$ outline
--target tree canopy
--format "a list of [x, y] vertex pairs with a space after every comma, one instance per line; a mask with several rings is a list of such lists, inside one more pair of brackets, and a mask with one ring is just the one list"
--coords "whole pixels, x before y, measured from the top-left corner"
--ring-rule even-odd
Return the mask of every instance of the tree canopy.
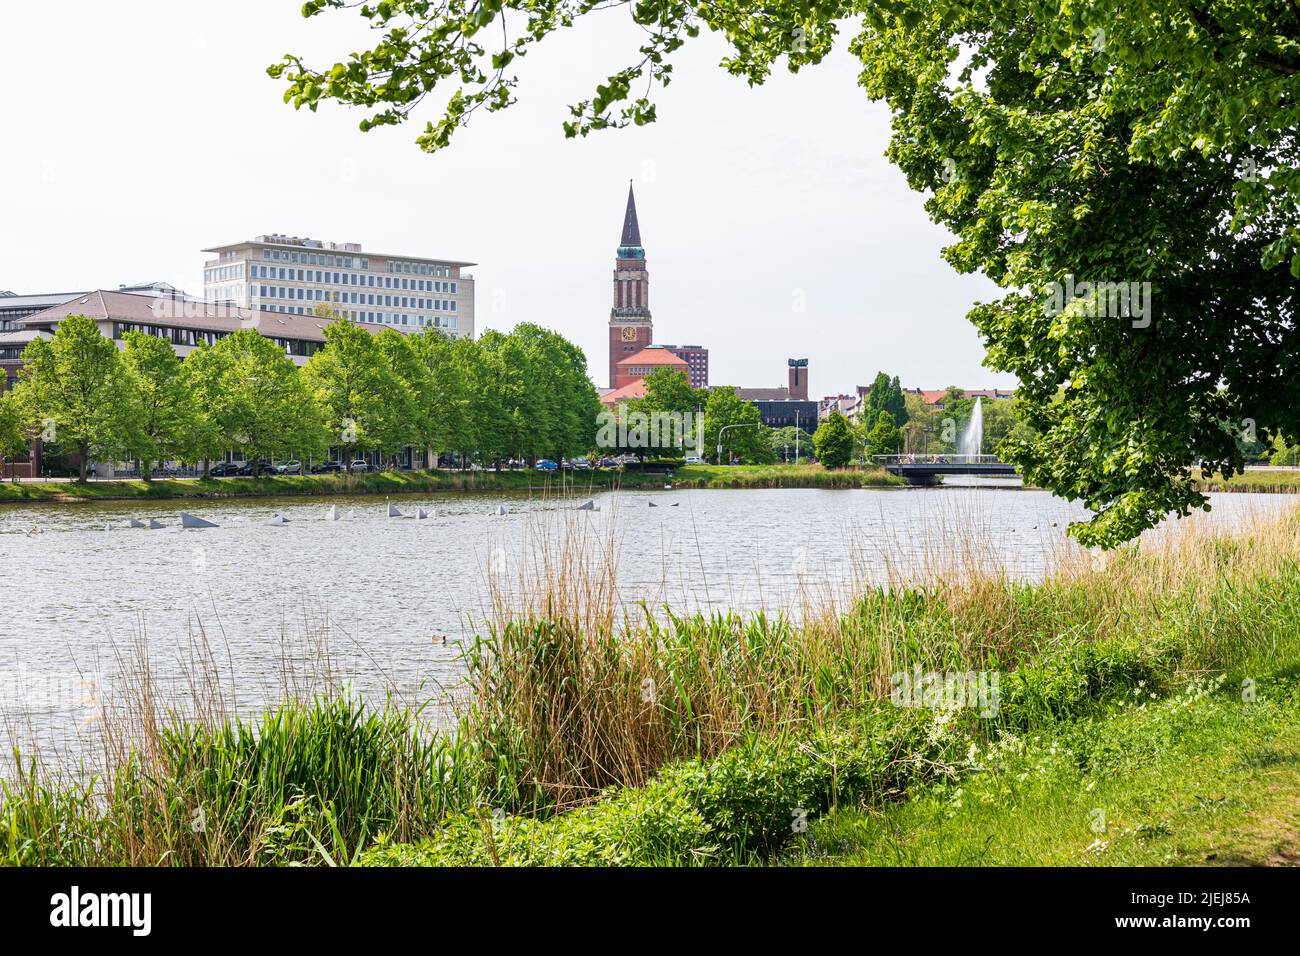
[[908, 422], [908, 411], [898, 376], [891, 378], [883, 372], [879, 372], [875, 378], [865, 400], [861, 415], [862, 421], [874, 424], [882, 413], [888, 413], [896, 424], [902, 426]]
[[814, 435], [814, 442], [818, 458], [825, 468], [843, 468], [850, 464], [853, 457], [855, 442], [851, 425], [846, 417], [838, 411], [832, 411], [826, 421], [821, 424]]
[[349, 463], [361, 452], [375, 451], [388, 460], [406, 447], [424, 453], [457, 452], [465, 463], [475, 457], [491, 462], [513, 457], [571, 457], [593, 449], [600, 404], [581, 350], [558, 334], [525, 322], [509, 333], [489, 332], [483, 343], [467, 337], [454, 339], [431, 327], [409, 336], [388, 328], [376, 334], [325, 307], [316, 314], [334, 319], [325, 328], [325, 341], [300, 370], [283, 348], [253, 329], [242, 329], [178, 358], [168, 340], [140, 332], [126, 332], [121, 352], [90, 318], [73, 316], [61, 321], [52, 339], [38, 338], [25, 348], [19, 385], [0, 407], [0, 454], [18, 454], [38, 436], [51, 448], [79, 452], [83, 479], [90, 461], [137, 459], [146, 478], [156, 462], [210, 462], [233, 450], [249, 461], [322, 458], [331, 450]]
[[[623, 5], [645, 34], [628, 63], [572, 108], [563, 129], [568, 136], [656, 120], [652, 90], [673, 78], [672, 54], [704, 30], [720, 33], [731, 46], [722, 68], [752, 83], [762, 83], [782, 61], [792, 72], [822, 61], [847, 25], [867, 96], [888, 103], [894, 118], [889, 154], [915, 189], [927, 193], [926, 211], [957, 237], [943, 255], [958, 271], [985, 273], [1004, 293], [969, 314], [987, 345], [987, 365], [1016, 375], [1026, 432], [1009, 436], [1002, 449], [1030, 480], [1088, 504], [1096, 516], [1071, 530], [1083, 543], [1109, 545], [1128, 539], [1171, 513], [1206, 505], [1191, 481], [1195, 466], [1230, 476], [1244, 465], [1238, 437], [1246, 421], [1269, 440], [1300, 441], [1296, 316], [1300, 260], [1300, 166], [1295, 161], [1300, 102], [1300, 14], [1292, 0], [868, 0], [775, 0], [762, 4], [641, 0]], [[405, 122], [432, 89], [444, 94], [442, 115], [428, 122], [417, 141], [424, 150], [440, 149], [477, 110], [498, 111], [514, 102], [516, 61], [551, 34], [617, 4], [598, 0], [384, 0], [357, 10], [378, 32], [374, 46], [322, 70], [291, 54], [269, 71], [286, 82], [286, 101], [312, 110], [328, 99], [366, 109], [363, 128]], [[343, 6], [343, 0], [308, 0], [304, 16]]]
[[77, 452], [81, 479], [85, 480], [91, 460], [125, 455], [132, 435], [133, 422], [129, 413], [133, 395], [131, 377], [115, 344], [101, 334], [94, 320], [85, 316], [70, 316], [62, 321], [52, 339], [36, 338], [22, 351], [23, 367], [14, 393], [44, 443]]

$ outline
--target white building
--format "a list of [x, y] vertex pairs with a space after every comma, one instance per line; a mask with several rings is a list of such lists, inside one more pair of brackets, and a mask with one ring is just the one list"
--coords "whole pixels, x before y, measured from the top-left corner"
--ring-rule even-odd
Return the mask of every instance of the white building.
[[384, 325], [411, 332], [432, 326], [453, 337], [474, 337], [474, 278], [462, 270], [475, 264], [471, 262], [365, 252], [357, 243], [333, 243], [276, 234], [203, 250], [219, 257], [205, 263], [205, 299], [265, 311], [309, 315], [322, 303], [357, 321]]

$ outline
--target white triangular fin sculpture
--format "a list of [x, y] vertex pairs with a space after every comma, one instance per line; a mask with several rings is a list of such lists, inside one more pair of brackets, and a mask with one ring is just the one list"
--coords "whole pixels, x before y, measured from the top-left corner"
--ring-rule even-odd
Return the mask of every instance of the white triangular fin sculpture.
[[337, 509], [337, 506], [331, 506], [328, 511], [326, 516], [326, 520], [333, 521], [339, 520]]
[[649, 501], [649, 507], [653, 508], [658, 506], [655, 502], [651, 501], [650, 503]]
[[132, 517], [129, 522], [129, 528], [146, 528], [147, 526], [145, 523], [134, 517]]
[[287, 524], [287, 520], [281, 515], [277, 514], [265, 523], [270, 526], [282, 526]]
[[594, 500], [589, 500], [579, 505], [577, 510], [596, 510]]
[[185, 512], [180, 512], [181, 528], [210, 528], [219, 527], [214, 523], [197, 517]]
[[498, 515], [504, 515], [508, 514], [508, 510], [506, 506], [500, 505], [497, 512]]
[[164, 527], [162, 524], [154, 519], [150, 519], [147, 526], [149, 529], [154, 530], [160, 529]]
[[423, 508], [417, 509], [416, 519], [427, 519], [429, 516], [427, 512]]
[[403, 517], [402, 513], [390, 502], [387, 508], [387, 517]]

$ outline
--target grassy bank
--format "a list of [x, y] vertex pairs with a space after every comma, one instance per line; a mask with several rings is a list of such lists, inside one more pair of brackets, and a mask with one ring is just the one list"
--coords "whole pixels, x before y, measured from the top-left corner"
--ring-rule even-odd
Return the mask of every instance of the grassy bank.
[[[393, 495], [435, 492], [527, 492], [550, 493], [560, 490], [576, 493], [615, 488], [661, 489], [669, 481], [677, 488], [858, 488], [892, 485], [901, 483], [879, 468], [830, 472], [817, 465], [785, 466], [733, 466], [690, 465], [663, 469], [653, 465], [646, 474], [636, 469], [620, 472], [599, 470], [564, 474], [529, 471], [486, 472], [456, 471], [392, 472], [351, 475], [334, 474], [249, 478], [128, 480], [96, 480], [85, 482], [0, 482], [0, 504], [27, 501], [66, 501], [305, 496], [358, 494]], [[665, 479], [664, 471], [671, 471], [671, 479]]]
[[[1134, 807], [1151, 807], [1160, 766], [1186, 774], [1166, 794], [1171, 806], [1186, 807], [1239, 744], [1257, 749], [1262, 765], [1284, 766], [1300, 721], [1294, 688], [1300, 657], [1300, 515], [1293, 513], [1229, 538], [1196, 521], [1098, 561], [1083, 551], [1065, 553], [1043, 585], [1027, 585], [995, 575], [958, 576], [942, 568], [905, 586], [867, 587], [848, 599], [808, 593], [795, 614], [627, 614], [616, 599], [617, 549], [574, 522], [561, 540], [540, 541], [518, 581], [496, 581], [491, 621], [465, 650], [470, 695], [455, 735], [427, 734], [416, 712], [333, 697], [293, 701], [254, 724], [238, 723], [214, 708], [191, 707], [188, 720], [173, 719], [146, 693], [103, 721], [110, 737], [99, 776], [70, 780], [33, 770], [7, 785], [0, 810], [0, 859], [16, 863], [532, 863], [705, 864], [800, 861], [834, 843], [843, 862], [884, 862], [883, 827], [917, 849], [890, 862], [916, 862], [944, 849], [925, 834], [938, 818], [973, 813], [957, 843], [972, 861], [1003, 862], [1015, 854], [972, 856], [980, 839], [1019, 841], [1022, 861], [1107, 862], [1125, 855], [1078, 857], [1075, 818], [1053, 837], [1053, 814], [1110, 806], [1112, 825], [1146, 834]], [[897, 675], [915, 668], [942, 674], [994, 674], [999, 680], [995, 707], [895, 706]], [[1224, 800], [1249, 817], [1254, 776], [1221, 774]], [[1246, 706], [1240, 688], [1256, 685], [1259, 698]]]
[[1219, 476], [1199, 476], [1195, 483], [1198, 490], [1207, 492], [1300, 493], [1300, 469], [1251, 469], [1226, 480]]
[[1171, 697], [1154, 700], [1146, 692], [1093, 717], [1066, 723], [1034, 738], [1006, 738], [987, 750], [976, 750], [946, 779], [936, 781], [909, 799], [868, 810], [855, 808], [829, 813], [792, 842], [784, 861], [795, 864], [960, 866], [983, 865], [1296, 865], [1300, 859], [1300, 684], [1292, 677], [1267, 681], [1252, 688], [1254, 700], [1243, 700], [1241, 690], [1204, 682]]

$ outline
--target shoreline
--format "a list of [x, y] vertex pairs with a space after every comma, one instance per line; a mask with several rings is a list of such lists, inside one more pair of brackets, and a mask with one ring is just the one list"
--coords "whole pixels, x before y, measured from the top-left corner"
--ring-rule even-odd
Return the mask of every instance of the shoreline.
[[31, 503], [79, 504], [109, 501], [263, 499], [289, 497], [424, 494], [432, 492], [590, 492], [623, 489], [654, 490], [670, 484], [673, 489], [742, 488], [887, 488], [906, 486], [881, 469], [827, 471], [819, 466], [689, 466], [672, 469], [669, 475], [634, 472], [602, 472], [566, 473], [557, 477], [530, 471], [486, 472], [429, 471], [372, 473], [357, 475], [270, 476], [258, 478], [162, 478], [147, 482], [141, 479], [98, 479], [84, 483], [73, 481], [48, 481], [0, 482], [0, 505]]

